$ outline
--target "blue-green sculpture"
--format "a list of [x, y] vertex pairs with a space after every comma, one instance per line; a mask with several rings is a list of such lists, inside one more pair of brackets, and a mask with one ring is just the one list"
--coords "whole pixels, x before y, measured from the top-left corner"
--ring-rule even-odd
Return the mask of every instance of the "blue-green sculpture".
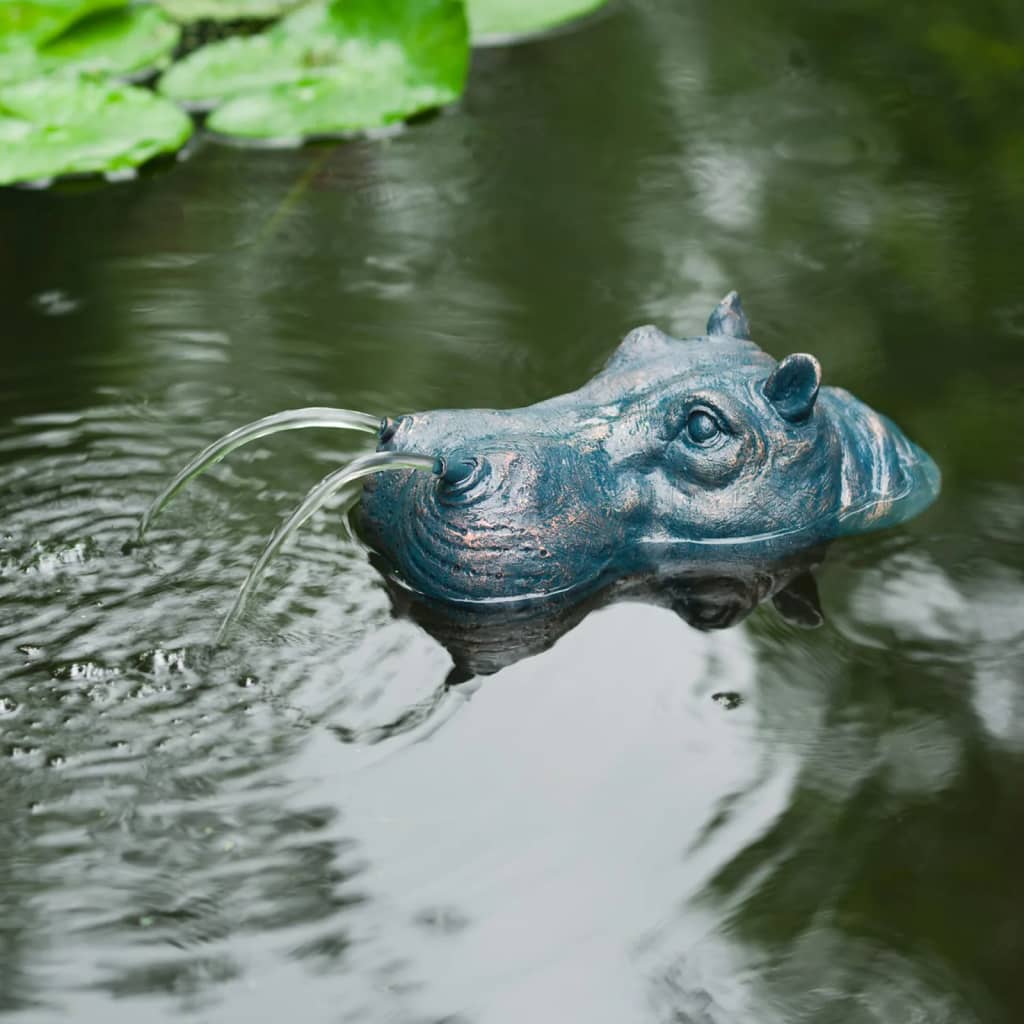
[[712, 313], [704, 336], [679, 341], [648, 325], [630, 332], [600, 374], [578, 390], [522, 409], [433, 411], [404, 416], [383, 426], [379, 449], [443, 456], [442, 474], [396, 473], [367, 480], [361, 508], [362, 532], [412, 589], [445, 602], [495, 602], [573, 592], [582, 596], [618, 578], [685, 568], [707, 570], [746, 562], [783, 559], [838, 537], [894, 525], [922, 511], [937, 495], [940, 475], [933, 461], [891, 422], [842, 389], [821, 386], [821, 368], [813, 356], [795, 353], [778, 362], [754, 344], [738, 295], [730, 293]]
[[494, 609], [541, 599], [566, 607], [596, 596], [661, 592], [665, 580], [682, 581], [673, 605], [700, 608], [702, 616], [732, 617], [732, 597], [719, 607], [717, 580], [741, 580], [747, 610], [772, 593], [791, 590], [786, 572], [774, 567], [814, 551], [834, 538], [897, 524], [923, 510], [938, 494], [939, 473], [931, 458], [889, 421], [840, 388], [822, 387], [820, 365], [811, 355], [793, 354], [778, 362], [753, 343], [738, 295], [731, 292], [712, 313], [704, 336], [679, 341], [648, 325], [630, 332], [601, 373], [578, 390], [522, 409], [431, 411], [380, 421], [364, 413], [322, 408], [291, 410], [245, 425], [216, 441], [185, 466], [155, 500], [140, 525], [139, 535], [185, 483], [241, 445], [283, 430], [316, 427], [355, 429], [378, 435], [378, 449], [325, 476], [269, 541], [221, 630], [223, 637], [273, 553], [332, 496], [360, 479], [365, 480], [358, 524], [392, 580], [435, 605]]

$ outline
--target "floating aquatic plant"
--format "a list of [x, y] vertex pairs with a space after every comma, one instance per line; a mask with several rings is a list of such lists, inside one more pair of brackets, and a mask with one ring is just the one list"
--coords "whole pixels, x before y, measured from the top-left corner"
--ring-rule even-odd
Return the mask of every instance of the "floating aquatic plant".
[[140, 77], [168, 65], [182, 30], [156, 7], [142, 6], [110, 8], [90, 14], [57, 35], [33, 45], [23, 42], [13, 43], [0, 52], [0, 82], [7, 83], [64, 71], [84, 72], [122, 77]]
[[0, 184], [51, 179], [63, 175], [122, 171], [136, 167], [158, 154], [178, 151], [193, 131], [190, 119], [174, 105], [150, 91], [109, 81], [97, 81], [78, 76], [49, 76], [0, 87]]
[[342, 133], [378, 127], [453, 101], [462, 93], [468, 68], [468, 35], [462, 0], [335, 0], [306, 6], [262, 34], [210, 44], [181, 61], [164, 75], [158, 88], [169, 97], [200, 108], [218, 107], [210, 119], [209, 127], [219, 133], [257, 138], [291, 138]]
[[[191, 133], [190, 122], [170, 101], [192, 109], [212, 110], [207, 126], [220, 135], [295, 143], [309, 137], [341, 135], [383, 127], [458, 100], [466, 84], [471, 40], [508, 41], [559, 25], [601, 6], [606, 0], [191, 0], [157, 0], [152, 4], [123, 0], [0, 0], [0, 184], [48, 180], [62, 175], [119, 172], [181, 146]], [[241, 20], [250, 32], [268, 19], [279, 19], [264, 31], [208, 43], [169, 68], [158, 83], [163, 97], [126, 87], [120, 79], [140, 80], [168, 65], [182, 38], [182, 23]]]
[[0, 60], [5, 46], [22, 45], [38, 45], [56, 37], [87, 16], [101, 10], [125, 6], [125, 0], [5, 0], [0, 5]]
[[183, 23], [198, 21], [231, 21], [249, 19], [270, 19], [278, 17], [300, 6], [305, 0], [157, 0], [160, 7], [176, 20]]
[[25, 3], [15, 0], [7, 5], [0, 4], [0, 83], [7, 83], [64, 71], [99, 73], [122, 77], [138, 77], [168, 65], [180, 38], [181, 29], [158, 8], [146, 5], [125, 5], [124, 0], [90, 0], [74, 3]]

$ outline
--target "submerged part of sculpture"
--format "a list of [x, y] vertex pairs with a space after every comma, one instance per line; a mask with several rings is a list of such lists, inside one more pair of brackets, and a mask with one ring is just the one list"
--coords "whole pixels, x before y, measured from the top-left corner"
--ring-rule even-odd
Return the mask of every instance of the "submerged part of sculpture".
[[595, 590], [615, 579], [665, 571], [668, 566], [707, 571], [752, 560], [783, 558], [841, 536], [894, 525], [922, 511], [937, 495], [940, 475], [933, 461], [891, 422], [842, 389], [821, 386], [821, 368], [813, 355], [793, 354], [778, 362], [753, 343], [738, 295], [730, 293], [712, 313], [704, 336], [679, 341], [648, 325], [631, 331], [600, 373], [577, 391], [517, 410], [445, 410], [406, 415], [384, 424], [379, 450], [444, 455], [448, 473], [434, 480], [422, 474], [398, 473], [366, 481], [360, 513], [361, 532], [412, 589], [432, 599], [453, 602], [493, 602]]
[[155, 515], [185, 483], [240, 445], [288, 428], [333, 427], [377, 433], [378, 451], [324, 477], [272, 539], [244, 586], [234, 610], [239, 612], [270, 555], [333, 495], [364, 477], [359, 530], [388, 567], [389, 579], [433, 602], [458, 605], [505, 605], [560, 596], [577, 603], [619, 581], [674, 578], [734, 579], [739, 568], [793, 558], [835, 538], [902, 523], [926, 507], [939, 491], [939, 473], [933, 461], [891, 422], [842, 389], [821, 386], [821, 368], [813, 355], [793, 354], [778, 362], [755, 345], [737, 293], [730, 293], [712, 313], [703, 336], [680, 341], [649, 325], [630, 332], [600, 374], [576, 391], [516, 410], [469, 409], [422, 412], [382, 421], [344, 410], [309, 409], [277, 414], [227, 434], [184, 467], [153, 504], [140, 525], [140, 537]]
[[757, 560], [725, 568], [669, 571], [620, 578], [579, 598], [570, 593], [528, 602], [493, 604], [460, 604], [424, 598], [393, 579], [383, 565], [394, 616], [414, 621], [447, 649], [454, 663], [446, 682], [454, 686], [475, 677], [490, 675], [522, 659], [542, 653], [594, 611], [626, 600], [669, 609], [691, 626], [702, 631], [720, 630], [739, 625], [760, 603], [770, 601], [780, 616], [793, 626], [809, 630], [823, 624], [824, 617], [813, 572], [824, 556], [824, 549], [817, 548], [774, 563]]

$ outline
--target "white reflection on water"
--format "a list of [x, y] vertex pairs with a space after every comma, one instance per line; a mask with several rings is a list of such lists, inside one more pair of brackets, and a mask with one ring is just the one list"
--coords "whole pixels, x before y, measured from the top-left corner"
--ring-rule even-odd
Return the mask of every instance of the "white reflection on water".
[[[757, 685], [751, 643], [744, 633], [698, 634], [669, 612], [633, 605], [620, 605], [595, 613], [543, 655], [516, 664], [487, 681], [428, 743], [403, 747], [395, 756], [339, 780], [331, 775], [337, 751], [324, 736], [308, 744], [296, 768], [320, 779], [319, 800], [343, 799], [345, 829], [358, 835], [370, 865], [363, 881], [375, 897], [374, 910], [360, 926], [366, 941], [358, 974], [365, 999], [372, 1004], [378, 973], [401, 963], [402, 991], [391, 989], [389, 1005], [426, 1016], [459, 1013], [480, 1022], [520, 1021], [536, 1005], [573, 1005], [573, 1019], [615, 1022], [640, 1018], [650, 997], [644, 947], [669, 941], [675, 950], [699, 947], [713, 922], [706, 911], [683, 911], [688, 899], [737, 847], [749, 841], [784, 808], [795, 765], [791, 754], [769, 750], [758, 739], [750, 703], [729, 712], [710, 698], [720, 688], [751, 695]], [[273, 973], [255, 982], [259, 998], [273, 998]], [[458, 922], [452, 929], [424, 926], [437, 920]], [[669, 921], [669, 937], [658, 935]]]
[[[896, 643], [919, 659], [963, 666], [963, 684], [971, 688], [973, 707], [989, 735], [1015, 749], [1024, 746], [1024, 677], [1021, 667], [1024, 650], [1024, 581], [1015, 570], [987, 561], [973, 567], [964, 580], [957, 579], [921, 552], [903, 554], [861, 575], [853, 596], [849, 615], [841, 618], [840, 627], [859, 644], [881, 648]], [[952, 747], [952, 739], [945, 743], [926, 745]]]

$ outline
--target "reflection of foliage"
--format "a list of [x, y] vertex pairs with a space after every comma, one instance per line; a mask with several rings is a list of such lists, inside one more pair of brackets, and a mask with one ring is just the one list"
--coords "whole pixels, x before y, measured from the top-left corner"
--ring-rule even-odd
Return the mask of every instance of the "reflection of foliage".
[[[1020, 278], [1009, 240], [1024, 232], [1024, 136], [1018, 127], [1024, 77], [1011, 75], [1021, 46], [1021, 11], [1004, 1], [968, 7], [953, 1], [922, 13], [869, 0], [827, 6], [799, 0], [771, 10], [744, 2], [685, 16], [653, 52], [668, 70], [687, 66], [697, 87], [676, 92], [673, 103], [678, 134], [646, 168], [650, 187], [694, 196], [679, 212], [652, 209], [636, 233], [666, 238], [664, 261], [681, 269], [681, 291], [701, 289], [689, 308], [674, 294], [653, 306], [655, 317], [687, 331], [709, 300], [729, 287], [741, 287], [760, 342], [776, 354], [800, 349], [820, 355], [827, 383], [843, 383], [879, 409], [904, 409], [903, 423], [929, 447], [930, 436], [955, 449], [937, 451], [945, 473], [999, 473], [1015, 455], [998, 439], [1005, 436], [1019, 390]], [[983, 335], [990, 360], [982, 369], [965, 353]], [[928, 358], [909, 340], [928, 332]], [[958, 431], [939, 428], [938, 419], [961, 425]], [[779, 291], [780, 277], [801, 283]]]
[[700, 902], [720, 908], [728, 935], [748, 948], [774, 950], [761, 979], [784, 1000], [805, 992], [800, 1014], [785, 1019], [879, 1022], [918, 1019], [954, 1024], [1005, 1019], [994, 1012], [993, 993], [1007, 994], [1021, 950], [1014, 907], [994, 879], [1014, 879], [1022, 850], [1013, 790], [998, 783], [1015, 775], [1024, 733], [1020, 662], [1024, 633], [1014, 610], [1021, 602], [1021, 580], [1011, 572], [975, 566], [959, 580], [918, 554], [892, 556], [876, 569], [849, 574], [846, 601], [832, 595], [835, 614], [824, 630], [784, 646], [762, 634], [763, 721], [773, 744], [798, 745], [803, 764], [784, 814], [716, 871]]

